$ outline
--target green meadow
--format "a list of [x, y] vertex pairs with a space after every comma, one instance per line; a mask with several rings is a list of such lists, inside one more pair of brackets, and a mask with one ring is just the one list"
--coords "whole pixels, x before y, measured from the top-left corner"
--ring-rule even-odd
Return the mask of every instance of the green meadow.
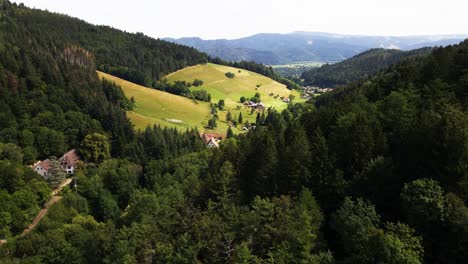
[[[293, 94], [298, 102], [300, 97], [298, 92], [289, 90], [286, 86], [264, 76], [246, 70], [208, 63], [203, 65], [188, 67], [166, 76], [169, 82], [180, 80], [191, 82], [195, 79], [201, 79], [204, 83], [201, 87], [192, 87], [192, 89], [204, 89], [211, 94], [212, 102], [216, 103], [221, 99], [225, 99], [225, 109], [218, 112], [219, 119], [215, 130], [204, 129], [212, 115], [210, 113], [210, 103], [197, 101], [180, 96], [142, 86], [102, 72], [98, 72], [100, 77], [112, 81], [121, 86], [125, 94], [129, 98], [134, 97], [136, 103], [133, 111], [128, 111], [127, 116], [134, 124], [136, 129], [143, 129], [149, 125], [158, 124], [162, 126], [174, 127], [180, 129], [197, 128], [201, 131], [220, 133], [226, 133], [228, 126], [226, 115], [229, 110], [236, 120], [241, 112], [244, 121], [255, 122], [258, 110], [251, 114], [251, 109], [239, 103], [241, 95], [247, 98], [253, 97], [258, 92], [261, 96], [261, 100], [267, 107], [272, 107], [279, 111], [286, 108], [287, 104], [282, 101], [280, 97], [288, 97]], [[225, 76], [226, 71], [236, 74], [234, 78], [230, 79]], [[236, 128], [232, 128], [235, 133], [243, 132], [240, 125]]]

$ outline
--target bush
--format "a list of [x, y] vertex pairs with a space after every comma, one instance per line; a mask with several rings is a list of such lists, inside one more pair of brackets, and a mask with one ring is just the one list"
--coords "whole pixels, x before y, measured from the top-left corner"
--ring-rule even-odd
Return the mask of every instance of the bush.
[[195, 79], [192, 84], [194, 86], [199, 87], [197, 86], [202, 86], [204, 82], [202, 80], [196, 79]]
[[228, 73], [225, 73], [226, 77], [230, 78], [231, 79], [235, 77], [234, 73], [230, 72], [226, 72]]

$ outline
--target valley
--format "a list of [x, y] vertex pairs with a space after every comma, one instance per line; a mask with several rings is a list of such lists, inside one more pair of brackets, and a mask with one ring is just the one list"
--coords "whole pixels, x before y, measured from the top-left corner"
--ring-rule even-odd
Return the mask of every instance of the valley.
[[[466, 31], [467, 26], [449, 18], [467, 19], [460, 10], [468, 10], [468, 3], [450, 9], [450, 17], [443, 17], [439, 4], [431, 7], [447, 24], [434, 29], [430, 2], [411, 10], [408, 0], [390, 3], [399, 10], [382, 9], [382, 5], [322, 5], [326, 2], [256, 1], [241, 0], [228, 6], [215, 0], [197, 1], [93, 1], [91, 7], [81, 1], [47, 1], [25, 0], [30, 3], [0, 0], [0, 263], [42, 263], [46, 264], [93, 263], [230, 263], [411, 264], [440, 263], [466, 263], [468, 249], [468, 39], [455, 31]], [[334, 25], [341, 34], [282, 31], [321, 22]], [[184, 37], [195, 32], [203, 37], [236, 38], [205, 41], [199, 38], [184, 38], [172, 43], [162, 39], [166, 36]], [[347, 35], [375, 27], [386, 36]], [[382, 25], [391, 20], [384, 15], [397, 16], [401, 25]], [[337, 13], [338, 6], [351, 17]], [[410, 33], [431, 35], [403, 36]], [[453, 7], [447, 0], [443, 7]]]
[[[242, 115], [243, 122], [255, 123], [257, 113], [261, 110], [252, 111], [250, 107], [243, 105], [240, 101], [241, 97], [249, 98], [254, 97], [256, 93], [260, 94], [260, 99], [267, 108], [271, 107], [281, 112], [288, 105], [283, 101], [291, 95], [294, 97], [294, 102], [303, 102], [298, 91], [286, 89], [286, 86], [259, 74], [242, 69], [210, 63], [188, 67], [165, 76], [170, 84], [179, 81], [191, 82], [196, 79], [202, 80], [204, 84], [198, 87], [192, 86], [192, 90], [206, 90], [211, 96], [211, 102], [215, 104], [222, 100], [226, 101], [223, 109], [217, 112], [218, 117], [216, 129], [204, 129], [212, 117], [210, 103], [190, 99], [182, 96], [176, 95], [139, 85], [103, 72], [97, 72], [100, 77], [114, 82], [122, 88], [127, 98], [134, 98], [136, 103], [133, 110], [126, 113], [137, 129], [143, 129], [154, 124], [181, 129], [196, 128], [201, 131], [225, 134], [229, 126], [225, 116], [230, 112], [234, 120], [238, 120], [239, 115]], [[233, 133], [241, 133], [244, 127], [240, 125], [232, 127]], [[234, 73], [235, 77], [231, 79], [224, 75], [228, 72]]]

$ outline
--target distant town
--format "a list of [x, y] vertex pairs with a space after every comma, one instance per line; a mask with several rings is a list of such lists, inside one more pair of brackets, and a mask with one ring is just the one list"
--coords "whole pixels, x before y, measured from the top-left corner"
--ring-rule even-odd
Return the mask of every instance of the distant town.
[[322, 88], [314, 86], [306, 86], [304, 87], [303, 88], [303, 93], [301, 94], [301, 98], [305, 99], [309, 99], [314, 98], [314, 97], [323, 93], [332, 91], [334, 89], [330, 88]]

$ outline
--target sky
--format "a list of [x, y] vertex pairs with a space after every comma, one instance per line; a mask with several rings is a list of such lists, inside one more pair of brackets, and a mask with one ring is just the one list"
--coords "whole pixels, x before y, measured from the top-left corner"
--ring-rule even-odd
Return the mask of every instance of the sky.
[[260, 33], [287, 33], [297, 31], [325, 32], [346, 34], [392, 36], [450, 34], [468, 34], [468, 0], [384, 0], [236, 0], [232, 1], [218, 0], [54, 0], [22, 0], [12, 2], [23, 3], [27, 6], [66, 14], [80, 18], [94, 24], [107, 25], [130, 32], [142, 32], [147, 35], [158, 38], [169, 37], [200, 37], [204, 39], [214, 39], [221, 38], [234, 39]]

